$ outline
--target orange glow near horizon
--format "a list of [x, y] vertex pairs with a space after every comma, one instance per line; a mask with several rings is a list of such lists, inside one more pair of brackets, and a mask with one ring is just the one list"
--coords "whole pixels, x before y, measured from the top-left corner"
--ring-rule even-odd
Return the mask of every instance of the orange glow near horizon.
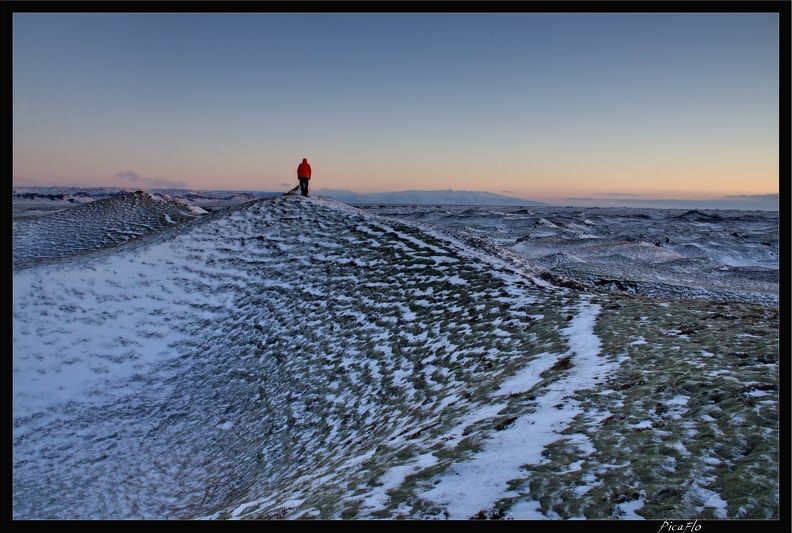
[[[284, 191], [296, 185], [296, 166], [306, 157], [313, 167], [312, 190], [344, 189], [363, 194], [409, 190], [455, 190], [484, 191], [531, 200], [606, 197], [678, 199], [773, 194], [779, 190], [779, 16], [773, 13], [544, 15], [527, 13], [451, 15], [439, 14], [340, 14], [336, 16], [260, 14], [63, 14], [16, 13], [14, 19], [12, 183], [16, 186], [85, 186], [270, 191]], [[323, 29], [293, 37], [306, 25]], [[217, 38], [207, 45], [206, 28]], [[151, 37], [144, 47], [139, 35]]]

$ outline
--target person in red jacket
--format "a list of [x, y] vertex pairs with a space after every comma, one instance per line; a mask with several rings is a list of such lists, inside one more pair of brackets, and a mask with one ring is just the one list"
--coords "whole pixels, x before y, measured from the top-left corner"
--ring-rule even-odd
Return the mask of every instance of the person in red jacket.
[[305, 158], [304, 158], [298, 167], [297, 172], [301, 193], [304, 196], [308, 196], [308, 183], [311, 177], [311, 167]]

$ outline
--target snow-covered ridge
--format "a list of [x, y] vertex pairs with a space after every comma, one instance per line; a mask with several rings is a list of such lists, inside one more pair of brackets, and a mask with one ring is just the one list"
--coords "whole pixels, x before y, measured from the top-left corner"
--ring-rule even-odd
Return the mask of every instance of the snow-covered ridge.
[[[97, 187], [74, 188], [68, 187], [13, 187], [13, 206], [18, 209], [47, 208], [66, 208], [99, 200], [125, 195], [140, 190], [135, 188]], [[199, 206], [228, 206], [282, 194], [275, 192], [231, 191], [192, 190], [178, 189], [149, 189], [145, 191], [153, 197]]]
[[140, 190], [82, 203], [65, 210], [59, 210], [43, 217], [25, 218], [13, 221], [13, 260], [16, 265], [29, 261], [62, 257], [105, 248], [137, 238], [189, 220], [207, 212], [203, 208], [168, 200]]
[[[374, 213], [318, 196], [281, 195], [203, 214], [109, 247], [21, 266], [13, 273], [13, 516], [18, 519], [637, 519], [772, 519], [778, 516], [778, 311], [768, 306], [706, 301], [677, 301], [554, 286], [539, 278], [532, 262], [465, 230]], [[568, 228], [559, 217], [551, 218], [557, 229]], [[152, 200], [154, 212], [171, 204]], [[67, 227], [79, 230], [86, 220]]]

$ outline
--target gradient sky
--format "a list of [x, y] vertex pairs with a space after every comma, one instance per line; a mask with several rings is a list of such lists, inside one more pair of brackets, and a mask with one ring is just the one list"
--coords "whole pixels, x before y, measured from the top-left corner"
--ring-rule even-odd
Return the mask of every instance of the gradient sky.
[[346, 14], [269, 13], [143, 14], [13, 13], [13, 179], [15, 187], [49, 185], [171, 187], [198, 189], [284, 191], [296, 185], [296, 166], [306, 156], [314, 169], [313, 187], [369, 192], [447, 189], [485, 191], [539, 201], [571, 197], [696, 198], [777, 193], [779, 189], [779, 14], [436, 13]]

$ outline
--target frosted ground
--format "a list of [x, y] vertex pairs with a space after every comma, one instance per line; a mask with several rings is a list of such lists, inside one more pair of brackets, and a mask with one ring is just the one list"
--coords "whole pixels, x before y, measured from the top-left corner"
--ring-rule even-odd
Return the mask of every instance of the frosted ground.
[[434, 206], [430, 209], [407, 206], [382, 206], [363, 206], [370, 212], [458, 228], [485, 237], [546, 269], [546, 275], [557, 274], [582, 283], [624, 292], [675, 298], [698, 298], [728, 301], [753, 301], [777, 306], [779, 274], [778, 212], [759, 211], [616, 208], [457, 206]]
[[713, 213], [652, 211], [607, 213], [600, 210], [456, 208], [353, 207], [319, 196], [282, 195], [208, 213], [141, 194], [115, 201], [103, 200], [14, 224], [13, 321], [13, 517], [19, 519], [421, 519], [614, 520], [779, 519], [778, 213], [743, 212]]

